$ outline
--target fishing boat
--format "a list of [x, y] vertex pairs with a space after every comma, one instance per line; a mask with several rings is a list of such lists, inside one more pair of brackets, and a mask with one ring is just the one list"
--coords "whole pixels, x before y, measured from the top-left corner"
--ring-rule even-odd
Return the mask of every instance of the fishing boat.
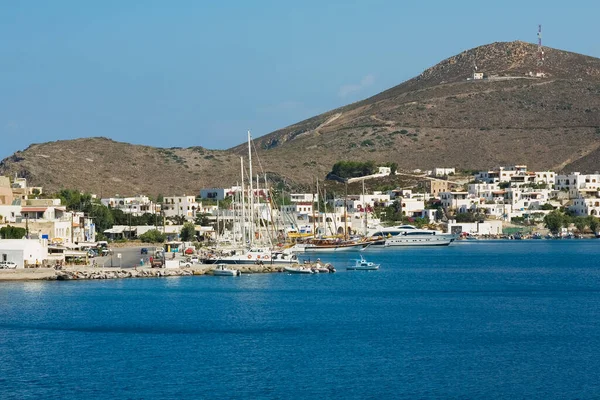
[[227, 268], [226, 265], [221, 263], [216, 266], [212, 271], [214, 276], [240, 276], [241, 274], [242, 273], [238, 270], [232, 269]]
[[348, 270], [378, 270], [380, 266], [380, 264], [376, 264], [372, 262], [369, 262], [363, 258], [361, 254], [360, 259], [356, 259], [354, 265], [351, 265], [346, 268]]

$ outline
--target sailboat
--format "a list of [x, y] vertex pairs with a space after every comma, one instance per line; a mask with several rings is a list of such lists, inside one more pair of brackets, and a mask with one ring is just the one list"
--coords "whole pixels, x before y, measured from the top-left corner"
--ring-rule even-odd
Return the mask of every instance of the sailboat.
[[269, 247], [254, 242], [256, 238], [261, 236], [259, 231], [255, 231], [255, 223], [254, 193], [252, 169], [252, 152], [250, 131], [248, 131], [249, 167], [249, 193], [248, 193], [250, 208], [248, 216], [249, 223], [248, 227], [246, 223], [244, 184], [244, 175], [243, 158], [241, 158], [242, 188], [242, 218], [241, 225], [242, 241], [248, 244], [246, 246], [238, 247], [228, 250], [214, 251], [206, 255], [202, 261], [206, 264], [264, 264], [268, 263], [275, 264], [299, 264], [297, 256], [290, 251], [280, 250], [273, 250]]

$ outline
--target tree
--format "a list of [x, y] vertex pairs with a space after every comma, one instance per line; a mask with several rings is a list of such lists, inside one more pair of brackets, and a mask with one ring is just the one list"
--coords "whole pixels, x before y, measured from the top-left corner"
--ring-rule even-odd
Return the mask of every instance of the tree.
[[26, 229], [18, 227], [14, 227], [9, 225], [8, 226], [1, 228], [0, 229], [0, 237], [4, 239], [22, 239], [25, 235], [26, 237]]
[[580, 216], [573, 218], [573, 222], [579, 233], [583, 233], [588, 222], [588, 218]]
[[90, 215], [95, 223], [96, 231], [102, 233], [106, 230], [111, 228], [114, 224], [114, 219], [110, 209], [102, 204], [95, 204]]
[[208, 226], [210, 223], [209, 217], [208, 219], [209, 214], [197, 214], [197, 215], [194, 222], [195, 222], [196, 225], [204, 226]]
[[593, 233], [597, 233], [600, 222], [597, 218], [593, 216], [589, 216], [588, 219], [588, 225], [590, 229], [591, 229]]
[[542, 210], [553, 210], [556, 208], [549, 203], [546, 203], [544, 204], [539, 208]]
[[554, 234], [558, 234], [563, 225], [565, 220], [565, 216], [558, 210], [554, 210], [548, 214], [544, 218], [544, 223], [547, 229], [548, 229]]
[[182, 215], [175, 215], [167, 218], [172, 221], [175, 225], [183, 225], [186, 221], [186, 217]]
[[157, 230], [150, 230], [139, 236], [139, 238], [142, 242], [147, 243], [162, 243], [166, 240], [166, 236], [164, 234]]
[[454, 219], [458, 222], [463, 223], [472, 223], [477, 221], [477, 215], [473, 213], [466, 212], [462, 212], [456, 214]]
[[191, 222], [186, 222], [183, 226], [181, 231], [180, 234], [180, 239], [183, 241], [195, 241], [196, 237], [195, 236], [195, 225]]

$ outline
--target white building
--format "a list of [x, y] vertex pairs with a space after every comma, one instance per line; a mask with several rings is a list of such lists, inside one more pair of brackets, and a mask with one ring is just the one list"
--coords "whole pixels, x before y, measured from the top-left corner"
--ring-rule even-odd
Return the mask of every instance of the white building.
[[189, 218], [195, 218], [198, 209], [201, 208], [201, 204], [196, 202], [195, 196], [187, 196], [164, 197], [162, 206], [162, 210], [165, 217], [183, 216]]
[[455, 168], [434, 168], [432, 172], [432, 175], [438, 177], [450, 175], [456, 173]]
[[579, 216], [584, 216], [589, 215], [597, 217], [600, 216], [600, 190], [595, 192], [588, 192], [588, 196], [581, 195], [578, 198], [574, 199], [569, 209]]
[[580, 191], [593, 190], [591, 191], [600, 189], [600, 174], [593, 174], [583, 175], [577, 172], [565, 175], [557, 175], [556, 177], [555, 190], [564, 190], [568, 191], [570, 199], [580, 198]]
[[27, 265], [41, 265], [44, 261], [48, 259], [48, 251], [47, 242], [44, 240], [18, 239], [0, 239], [0, 262], [5, 261], [14, 262], [18, 268], [23, 268]]
[[459, 223], [452, 219], [448, 224], [448, 233], [461, 234], [462, 232], [477, 236], [482, 235], [498, 235], [502, 234], [502, 221], [498, 220], [493, 220], [481, 222], [465, 223]]
[[319, 198], [318, 194], [306, 193], [294, 193], [290, 194], [290, 201], [294, 203], [308, 203], [308, 202], [312, 203], [316, 202], [320, 199]]
[[130, 214], [134, 216], [140, 216], [147, 213], [156, 214], [158, 210], [157, 205], [146, 196], [140, 195], [133, 197], [118, 197], [101, 199], [102, 204], [107, 207], [120, 210], [126, 214]]
[[484, 204], [485, 202], [477, 197], [466, 192], [458, 191], [456, 192], [444, 192], [440, 193], [440, 199], [443, 207], [447, 209], [455, 210], [458, 212], [466, 212], [470, 210], [476, 209], [480, 204]]

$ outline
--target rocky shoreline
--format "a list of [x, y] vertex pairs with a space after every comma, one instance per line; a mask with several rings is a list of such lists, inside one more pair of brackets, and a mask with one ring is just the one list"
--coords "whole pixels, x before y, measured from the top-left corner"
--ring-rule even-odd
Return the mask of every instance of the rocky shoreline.
[[[52, 268], [19, 269], [11, 270], [0, 270], [0, 281], [54, 280], [87, 280], [110, 279], [141, 278], [150, 278], [184, 276], [189, 276], [212, 275], [213, 265], [199, 265], [188, 268], [149, 268], [151, 267], [123, 268], [73, 267], [68, 267], [61, 270], [56, 270]], [[284, 271], [284, 265], [236, 265], [231, 267], [239, 270], [243, 274], [279, 273]]]

